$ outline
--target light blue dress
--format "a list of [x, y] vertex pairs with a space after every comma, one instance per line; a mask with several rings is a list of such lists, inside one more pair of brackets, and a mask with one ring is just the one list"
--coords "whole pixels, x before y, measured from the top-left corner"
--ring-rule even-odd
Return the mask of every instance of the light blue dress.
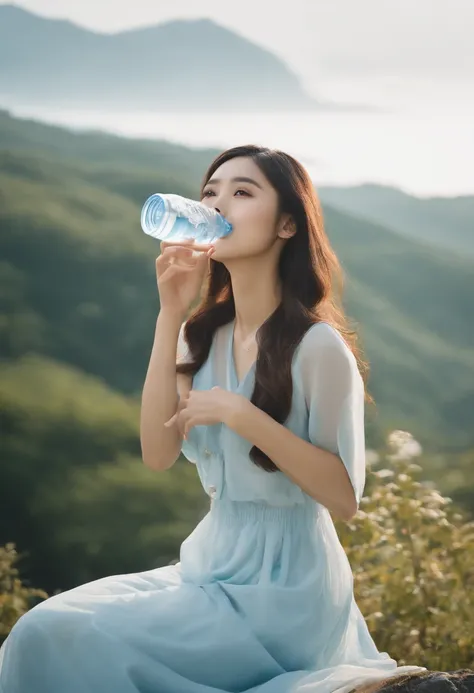
[[[180, 563], [140, 573], [103, 578], [53, 597], [31, 610], [19, 620], [0, 652], [0, 690], [5, 693], [328, 693], [347, 691], [360, 683], [420, 668], [399, 666], [387, 654], [378, 652], [354, 599], [351, 570], [328, 511], [280, 472], [266, 473], [249, 460], [250, 443], [223, 425], [196, 427], [182, 447], [185, 455], [195, 465], [205, 491], [210, 495], [210, 511], [181, 546]], [[354, 358], [338, 333], [324, 322], [308, 330], [292, 359], [293, 399], [287, 427], [306, 441], [340, 454], [359, 500], [363, 491], [365, 478], [364, 418], [363, 384]], [[193, 387], [202, 391], [218, 385], [250, 398], [253, 390], [255, 364], [239, 384], [233, 357], [233, 322], [217, 330], [207, 362], [194, 377]], [[179, 344], [179, 359], [187, 358], [182, 333]]]

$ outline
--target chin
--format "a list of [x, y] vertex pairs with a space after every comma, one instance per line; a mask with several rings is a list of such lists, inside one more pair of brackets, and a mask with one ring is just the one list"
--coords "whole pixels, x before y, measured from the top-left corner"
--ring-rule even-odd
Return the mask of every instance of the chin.
[[211, 259], [217, 262], [222, 262], [225, 256], [225, 253], [222, 253], [216, 246], [216, 248], [213, 254], [212, 255]]
[[229, 239], [224, 238], [217, 241], [214, 246], [215, 250], [212, 256], [212, 259], [223, 264], [232, 263], [257, 257], [262, 256], [262, 249], [252, 247], [251, 241], [241, 238], [237, 243], [237, 239], [231, 239], [229, 236]]
[[225, 240], [221, 239], [215, 243], [214, 247], [215, 249], [211, 259], [221, 262], [228, 260], [234, 259], [238, 253], [236, 254], [235, 250], [232, 250], [232, 247], [228, 245], [226, 246]]

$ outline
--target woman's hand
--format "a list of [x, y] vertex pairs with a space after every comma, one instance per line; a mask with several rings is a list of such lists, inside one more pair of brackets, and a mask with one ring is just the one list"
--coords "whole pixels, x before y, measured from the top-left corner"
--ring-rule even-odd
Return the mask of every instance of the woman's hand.
[[156, 261], [156, 270], [161, 310], [167, 310], [182, 315], [186, 314], [190, 306], [199, 294], [204, 278], [209, 267], [209, 259], [213, 251], [213, 245], [196, 244], [190, 241], [186, 243], [161, 243], [161, 254]]
[[211, 425], [222, 423], [229, 425], [235, 415], [250, 403], [246, 398], [215, 386], [210, 390], [203, 391], [191, 390], [188, 396], [180, 400], [178, 410], [172, 418], [164, 424], [167, 428], [177, 423], [181, 434], [186, 439], [191, 429], [198, 425]]

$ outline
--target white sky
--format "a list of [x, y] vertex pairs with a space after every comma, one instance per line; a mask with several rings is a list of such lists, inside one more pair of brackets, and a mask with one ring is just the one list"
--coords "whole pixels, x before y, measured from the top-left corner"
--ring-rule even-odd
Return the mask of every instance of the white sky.
[[15, 4], [48, 17], [65, 18], [92, 29], [109, 32], [158, 23], [171, 19], [209, 17], [275, 52], [286, 60], [300, 75], [308, 87], [315, 87], [323, 76], [338, 75], [344, 78], [381, 75], [388, 76], [418, 76], [434, 80], [449, 78], [459, 80], [474, 79], [474, 0], [292, 0], [279, 6], [277, 0], [205, 0], [61, 0], [22, 0]]

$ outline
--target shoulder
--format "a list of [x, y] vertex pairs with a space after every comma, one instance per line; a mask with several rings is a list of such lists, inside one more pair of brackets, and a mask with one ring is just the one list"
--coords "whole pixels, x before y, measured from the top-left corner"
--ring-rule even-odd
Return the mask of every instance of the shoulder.
[[[217, 327], [213, 334], [211, 346], [207, 357], [205, 363], [212, 359], [216, 352], [221, 356], [226, 355], [226, 346], [228, 342], [233, 325], [232, 321], [221, 326]], [[186, 321], [181, 326], [178, 338], [178, 344], [177, 357], [179, 363], [184, 363], [188, 361], [192, 361], [191, 354], [185, 335]]]
[[338, 330], [328, 323], [324, 322], [319, 322], [311, 326], [304, 335], [298, 349], [299, 355], [304, 356], [310, 354], [314, 356], [317, 354], [332, 354], [339, 358], [345, 358], [350, 360], [355, 358], [351, 350]]
[[346, 377], [351, 379], [360, 377], [357, 361], [352, 351], [339, 331], [328, 323], [320, 322], [311, 326], [304, 335], [295, 354], [296, 362], [305, 374], [318, 373], [325, 376], [337, 374], [339, 379]]

